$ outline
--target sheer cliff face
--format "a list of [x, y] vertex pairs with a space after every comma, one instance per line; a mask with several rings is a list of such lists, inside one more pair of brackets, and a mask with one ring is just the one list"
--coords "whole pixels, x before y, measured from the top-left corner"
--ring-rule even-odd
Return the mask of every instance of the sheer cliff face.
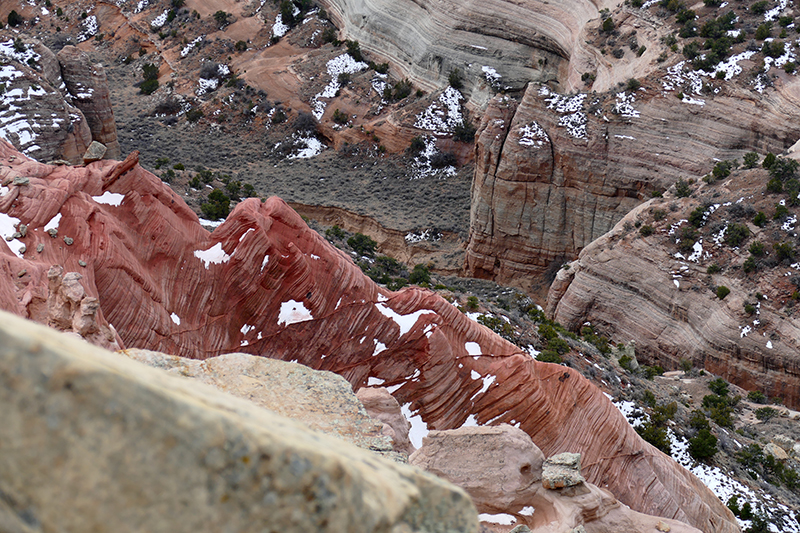
[[347, 38], [359, 41], [361, 47], [389, 61], [397, 76], [409, 78], [413, 83], [427, 91], [433, 91], [447, 85], [449, 72], [458, 68], [464, 76], [466, 89], [474, 103], [485, 104], [491, 89], [485, 67], [493, 69], [501, 77], [495, 82], [496, 88], [522, 89], [530, 81], [545, 81], [565, 77], [572, 52], [587, 21], [598, 17], [598, 10], [611, 2], [584, 0], [565, 2], [549, 2], [538, 0], [514, 1], [446, 1], [326, 0], [321, 2]]
[[546, 290], [545, 271], [575, 257], [580, 250], [612, 228], [626, 213], [651, 195], [651, 191], [666, 189], [682, 176], [699, 176], [711, 169], [714, 158], [733, 159], [750, 150], [781, 152], [800, 137], [800, 128], [789, 119], [799, 110], [797, 104], [784, 100], [785, 109], [780, 110], [772, 99], [757, 100], [744, 94], [727, 94], [708, 99], [703, 107], [683, 105], [672, 95], [654, 94], [653, 89], [603, 97], [585, 94], [565, 98], [530, 84], [519, 106], [501, 95], [492, 99], [481, 122], [476, 143], [476, 167], [472, 190], [471, 223], [465, 270], [468, 275], [516, 285], [534, 294]]
[[[49, 166], [30, 161], [0, 140], [0, 178], [5, 185], [0, 198], [0, 211], [26, 225], [25, 235], [0, 246], [0, 306], [19, 315], [46, 321], [47, 272], [52, 263], [80, 273], [87, 296], [97, 298], [99, 325], [113, 324], [125, 346], [153, 349], [202, 359], [225, 352], [242, 351], [301, 363], [342, 375], [356, 388], [377, 384], [392, 387], [394, 397], [410, 412], [431, 429], [460, 428], [470, 417], [478, 423], [517, 423], [547, 455], [567, 451], [583, 453], [586, 479], [613, 492], [622, 502], [639, 511], [685, 521], [704, 531], [732, 532], [739, 531], [729, 510], [696, 478], [640, 438], [610, 401], [579, 373], [568, 368], [538, 362], [486, 328], [475, 323], [435, 293], [415, 288], [393, 293], [375, 286], [350, 259], [308, 228], [299, 216], [277, 197], [263, 203], [251, 198], [239, 204], [224, 224], [209, 234], [181, 199], [156, 177], [136, 165], [135, 153], [124, 162], [100, 161], [82, 168]], [[44, 230], [58, 226], [56, 239]]]

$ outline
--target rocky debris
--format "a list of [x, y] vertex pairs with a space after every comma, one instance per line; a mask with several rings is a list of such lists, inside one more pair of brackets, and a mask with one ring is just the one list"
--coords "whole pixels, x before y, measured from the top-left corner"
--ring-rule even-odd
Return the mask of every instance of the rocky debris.
[[357, 397], [370, 417], [383, 423], [382, 434], [387, 436], [391, 439], [394, 450], [407, 456], [413, 453], [414, 449], [409, 439], [410, 424], [402, 414], [400, 405], [394, 397], [384, 387], [363, 387], [357, 391]]
[[[476, 164], [471, 203], [470, 232], [465, 265], [465, 274], [516, 286], [543, 297], [556, 269], [615, 226], [629, 211], [651, 196], [652, 191], [668, 189], [679, 177], [704, 174], [712, 169], [714, 159], [737, 159], [749, 150], [780, 153], [800, 137], [800, 126], [790, 118], [800, 112], [794, 99], [784, 99], [786, 108], [767, 105], [749, 93], [721, 95], [708, 99], [700, 111], [687, 112], [684, 104], [677, 105], [673, 94], [663, 95], [649, 90], [636, 92], [636, 118], [613, 112], [616, 100], [584, 94], [561, 96], [531, 82], [517, 107], [501, 94], [491, 100], [476, 135]], [[754, 138], [752, 131], [765, 132], [763, 142]]]
[[310, 428], [344, 440], [362, 448], [371, 450], [390, 458], [395, 458], [389, 439], [381, 434], [381, 425], [370, 417], [348, 383], [339, 375], [329, 372], [313, 370], [303, 365], [241, 353], [225, 354], [200, 361], [139, 349], [128, 349], [120, 352], [136, 361], [186, 377], [190, 377], [224, 392], [250, 401], [256, 405], [297, 421]]
[[100, 305], [97, 298], [88, 296], [81, 282], [83, 276], [75, 272], [64, 273], [63, 267], [56, 265], [50, 268], [48, 272], [47, 324], [57, 330], [71, 332], [93, 344], [112, 350], [117, 350], [121, 347], [116, 334], [112, 327], [98, 324], [98, 312]]
[[61, 68], [61, 74], [67, 89], [74, 100], [76, 105], [83, 113], [88, 123], [93, 141], [103, 144], [107, 149], [105, 156], [110, 159], [120, 159], [121, 153], [105, 71], [101, 63], [92, 64], [87, 54], [74, 46], [68, 45], [61, 49], [56, 56]]
[[0, 82], [5, 88], [0, 98], [0, 136], [6, 139], [21, 151], [42, 160], [64, 159], [74, 163], [79, 163], [83, 154], [91, 141], [91, 133], [86, 119], [81, 111], [66, 101], [60, 89], [63, 83], [55, 57], [49, 50], [36, 40], [22, 37], [17, 33], [9, 31], [0, 31], [0, 56], [3, 66], [0, 72]]
[[[555, 531], [612, 532], [650, 532], [661, 524], [674, 531], [695, 533], [700, 531], [676, 520], [666, 520], [633, 511], [619, 503], [610, 492], [583, 481], [580, 469], [580, 454], [562, 453], [545, 460], [541, 451], [523, 431], [506, 424], [488, 427], [463, 427], [455, 430], [433, 431], [424, 439], [423, 446], [410, 457], [410, 462], [463, 488], [470, 494], [483, 521], [491, 523], [497, 514], [505, 517], [504, 524], [517, 524], [512, 531], [540, 533], [550, 533]], [[558, 487], [548, 487], [548, 483], [554, 483]]]
[[409, 457], [410, 463], [450, 481], [466, 490], [480, 512], [505, 512], [509, 509], [521, 509], [537, 492], [537, 484], [541, 478], [544, 456], [525, 432], [506, 424], [496, 426], [468, 427], [443, 431], [432, 431], [424, 438], [422, 447]]
[[[374, 384], [389, 387], [412, 425], [411, 442], [430, 429], [458, 428], [469, 420], [479, 424], [517, 423], [547, 455], [568, 449], [583, 454], [585, 479], [610, 488], [622, 502], [640, 511], [681, 520], [724, 533], [739, 530], [730, 511], [694, 476], [640, 438], [616, 407], [593, 385], [573, 369], [537, 362], [528, 354], [472, 320], [436, 293], [415, 287], [392, 293], [377, 286], [348, 258], [307, 226], [300, 216], [279, 198], [243, 200], [212, 234], [205, 230], [183, 200], [158, 178], [137, 165], [137, 152], [120, 162], [102, 160], [85, 167], [48, 166], [31, 161], [0, 140], [0, 161], [17, 155], [13, 167], [0, 166], [0, 179], [9, 174], [31, 176], [29, 187], [17, 187], [0, 197], [0, 211], [28, 225], [28, 246], [49, 243], [41, 254], [23, 259], [0, 245], [0, 269], [11, 275], [0, 276], [0, 307], [46, 323], [41, 303], [47, 300], [45, 273], [51, 264], [62, 264], [66, 271], [78, 270], [78, 260], [88, 261], [83, 272], [87, 293], [97, 297], [106, 316], [97, 315], [99, 324], [113, 323], [125, 344], [200, 359], [241, 350], [340, 374], [356, 389]], [[57, 222], [59, 233], [76, 236], [72, 247], [60, 246], [42, 229]], [[25, 267], [31, 275], [13, 284], [14, 274]]]
[[786, 450], [779, 446], [771, 442], [764, 445], [764, 451], [765, 455], [772, 455], [776, 460], [781, 461], [785, 461], [789, 459], [789, 456]]
[[565, 452], [548, 458], [544, 462], [542, 473], [542, 486], [546, 489], [557, 489], [575, 486], [586, 481], [581, 475], [581, 455], [578, 453], [569, 453]]
[[87, 149], [83, 156], [83, 160], [84, 164], [86, 164], [103, 159], [108, 149], [102, 144], [96, 141], [93, 141]]
[[221, 530], [239, 532], [254, 530], [339, 532], [356, 531], [478, 532], [477, 514], [467, 494], [455, 486], [412, 467], [387, 461], [341, 440], [309, 430], [301, 424], [214, 389], [137, 363], [2, 311], [0, 339], [0, 426], [8, 429], [0, 442], [0, 476], [4, 498], [0, 520], [11, 531], [51, 530], [176, 531]]

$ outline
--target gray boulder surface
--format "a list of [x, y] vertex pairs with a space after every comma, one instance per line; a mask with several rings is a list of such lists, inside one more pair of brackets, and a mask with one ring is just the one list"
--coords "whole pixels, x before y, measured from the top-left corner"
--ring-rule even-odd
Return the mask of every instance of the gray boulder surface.
[[393, 463], [338, 439], [311, 431], [298, 423], [197, 382], [174, 376], [4, 312], [0, 314], [0, 493], [0, 528], [4, 531], [160, 531], [389, 532], [478, 532], [477, 513], [468, 495], [459, 488], [415, 468]]

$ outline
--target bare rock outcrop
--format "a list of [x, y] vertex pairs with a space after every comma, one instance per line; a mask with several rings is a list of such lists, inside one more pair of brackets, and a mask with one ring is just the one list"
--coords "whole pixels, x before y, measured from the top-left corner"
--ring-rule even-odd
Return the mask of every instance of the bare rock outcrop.
[[476, 167], [472, 190], [470, 233], [465, 266], [466, 274], [518, 286], [530, 293], [543, 295], [552, 278], [545, 279], [549, 268], [558, 268], [590, 243], [610, 230], [623, 216], [657, 190], [667, 189], [681, 176], [702, 174], [712, 168], [714, 159], [735, 159], [748, 150], [780, 152], [792, 145], [800, 135], [800, 127], [790, 118], [800, 111], [797, 101], [779, 95], [757, 99], [745, 90], [730, 89], [706, 100], [703, 107], [679, 103], [672, 93], [660, 94], [650, 90], [600, 97], [584, 94], [562, 96], [530, 83], [518, 107], [504, 96], [495, 96], [481, 122], [476, 143]]
[[506, 525], [510, 522], [517, 525], [514, 531], [528, 530], [537, 533], [559, 533], [567, 531], [588, 531], [595, 533], [670, 531], [677, 533], [699, 533], [697, 529], [678, 521], [662, 519], [633, 511], [620, 503], [609, 491], [585, 482], [581, 475], [581, 454], [562, 453], [547, 459], [526, 433], [506, 424], [489, 427], [464, 427], [455, 430], [433, 431], [424, 440], [423, 447], [411, 456], [410, 462], [463, 488], [469, 493], [482, 517], [490, 521], [495, 517], [502, 516]]
[[[0, 180], [10, 185], [0, 198], [0, 213], [28, 227], [25, 237], [0, 246], [0, 307], [44, 323], [46, 316], [39, 302], [46, 301], [46, 271], [52, 263], [82, 274], [87, 295], [98, 298], [106, 320], [114, 325], [125, 345], [202, 359], [237, 351], [291, 361], [342, 375], [355, 389], [372, 385], [388, 386], [412, 425], [412, 442], [428, 429], [456, 429], [469, 420], [478, 424], [518, 423], [544, 453], [580, 452], [584, 459], [583, 474], [589, 482], [608, 487], [619, 499], [638, 511], [684, 521], [708, 531], [738, 532], [733, 514], [695, 477], [640, 438], [613, 404], [576, 370], [540, 362], [469, 318], [434, 292], [414, 288], [392, 293], [373, 284], [353, 261], [309, 228], [280, 198], [243, 200], [213, 233], [208, 233], [182, 199], [158, 178], [138, 166], [135, 152], [123, 162], [102, 160], [80, 168], [47, 166], [30, 160], [0, 140]], [[13, 185], [13, 176], [27, 178], [28, 184]], [[44, 227], [57, 227], [58, 238], [54, 240]], [[25, 268], [27, 277], [13, 277]]]
[[530, 81], [543, 82], [561, 77], [568, 72], [570, 60], [579, 43], [581, 33], [589, 21], [598, 17], [600, 8], [613, 6], [612, 2], [584, 0], [557, 2], [534, 0], [527, 2], [462, 2], [447, 0], [442, 2], [402, 0], [398, 2], [346, 0], [326, 0], [321, 2], [347, 38], [359, 41], [361, 47], [389, 61], [399, 77], [405, 77], [427, 91], [434, 91], [447, 85], [449, 73], [457, 68], [464, 74], [466, 89], [475, 103], [485, 104], [492, 92], [504, 88], [520, 90]]
[[418, 469], [386, 460], [341, 440], [309, 430], [301, 424], [214, 389], [132, 361], [5, 312], [0, 312], [0, 426], [5, 428], [0, 445], [0, 488], [3, 494], [0, 516], [3, 531], [194, 531], [207, 530], [241, 532], [257, 530], [291, 532], [396, 531], [477, 533], [478, 527], [476, 511], [465, 491]]
[[61, 74], [67, 90], [74, 100], [75, 104], [83, 113], [89, 125], [93, 140], [106, 146], [105, 157], [109, 159], [120, 159], [121, 154], [105, 71], [101, 63], [92, 64], [87, 54], [74, 46], [68, 45], [58, 52], [57, 58], [61, 68]]
[[394, 450], [409, 456], [414, 450], [409, 439], [410, 424], [403, 415], [399, 404], [386, 388], [380, 387], [363, 387], [357, 391], [357, 397], [362, 403], [367, 413], [374, 419], [382, 423], [382, 433], [391, 439]]
[[203, 360], [189, 359], [141, 349], [126, 349], [122, 353], [136, 361], [186, 377], [190, 377], [224, 392], [248, 400], [256, 405], [297, 421], [310, 428], [344, 440], [362, 448], [370, 450], [395, 459], [388, 437], [381, 435], [382, 426], [371, 418], [352, 390], [351, 385], [340, 376], [330, 372], [313, 370], [303, 365], [240, 353], [225, 354]]
[[66, 101], [61, 91], [63, 83], [55, 57], [52, 52], [37, 41], [21, 37], [13, 32], [0, 32], [0, 83], [4, 88], [0, 97], [0, 137], [12, 142], [18, 150], [44, 161], [63, 159], [77, 165], [92, 139], [89, 125], [81, 111]]

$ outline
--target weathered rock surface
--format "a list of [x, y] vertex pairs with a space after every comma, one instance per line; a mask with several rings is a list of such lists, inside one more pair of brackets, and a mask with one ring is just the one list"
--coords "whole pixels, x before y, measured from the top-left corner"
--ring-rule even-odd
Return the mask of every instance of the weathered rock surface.
[[381, 425], [371, 418], [353, 392], [349, 383], [340, 376], [331, 372], [315, 371], [303, 365], [240, 353], [225, 354], [203, 360], [189, 359], [141, 349], [128, 349], [121, 352], [133, 360], [183, 376], [190, 377], [224, 392], [250, 401], [256, 405], [297, 421], [311, 428], [347, 441], [357, 446], [390, 456], [392, 448], [388, 438], [381, 434]]
[[543, 465], [542, 474], [542, 486], [546, 489], [556, 489], [570, 487], [583, 483], [585, 480], [581, 475], [581, 454], [565, 452], [553, 456], [546, 459]]
[[76, 47], [68, 45], [58, 52], [57, 56], [64, 82], [77, 107], [82, 111], [89, 125], [93, 140], [106, 146], [105, 158], [113, 159], [121, 159], [121, 154], [105, 71], [101, 63], [92, 64], [87, 54]]
[[717, 278], [716, 283], [730, 288], [733, 294], [721, 301], [711, 290], [693, 290], [692, 286], [707, 276], [707, 265], [691, 263], [674, 257], [674, 241], [665, 244], [657, 234], [650, 238], [637, 238], [638, 233], [625, 231], [625, 223], [632, 224], [652, 207], [651, 201], [631, 211], [611, 231], [582, 250], [577, 260], [558, 272], [549, 291], [546, 312], [566, 327], [576, 331], [587, 320], [610, 338], [624, 342], [635, 338], [638, 360], [678, 369], [683, 358], [747, 390], [760, 390], [771, 397], [780, 397], [789, 406], [800, 405], [800, 360], [796, 355], [800, 345], [800, 321], [768, 305], [761, 305], [759, 312], [759, 327], [775, 337], [774, 344], [760, 333], [748, 335], [741, 332], [753, 320], [742, 313], [746, 295], [757, 290], [774, 291], [786, 273], [779, 268], [768, 278], [766, 272], [759, 277], [760, 288], [754, 288], [733, 269]]
[[391, 439], [394, 450], [409, 456], [414, 450], [409, 439], [410, 424], [403, 415], [399, 403], [384, 387], [363, 387], [357, 391], [357, 397], [370, 417], [383, 423], [382, 433]]
[[65, 101], [64, 96], [60, 91], [63, 84], [55, 56], [38, 41], [21, 37], [13, 32], [0, 32], [0, 83], [6, 87], [0, 98], [0, 136], [13, 143], [20, 151], [44, 161], [63, 159], [79, 165], [82, 156], [92, 139], [88, 123], [80, 110]]
[[494, 97], [481, 121], [476, 142], [476, 168], [472, 191], [471, 220], [465, 270], [470, 276], [492, 279], [543, 295], [551, 278], [545, 280], [547, 268], [558, 268], [565, 260], [572, 259], [591, 242], [612, 229], [624, 215], [647, 198], [654, 189], [666, 189], [682, 176], [702, 175], [713, 167], [713, 159], [734, 159], [751, 150], [780, 153], [800, 138], [800, 127], [790, 118], [800, 112], [797, 100], [779, 93], [766, 97], [734, 88], [706, 100], [704, 107], [681, 104], [672, 92], [660, 94], [651, 90], [635, 92], [634, 112], [622, 111], [613, 95], [601, 99], [592, 95], [561, 97], [530, 83], [518, 107], [503, 96]]
[[4, 495], [0, 518], [4, 530], [139, 531], [260, 530], [282, 532], [325, 531], [477, 532], [477, 517], [470, 499], [461, 489], [414, 468], [387, 461], [340, 440], [310, 430], [293, 421], [203, 385], [172, 376], [3, 312], [0, 328], [0, 426], [6, 428], [0, 446], [0, 489]]
[[[0, 140], [0, 178], [4, 184], [13, 176], [29, 176], [29, 185], [11, 185], [0, 198], [0, 211], [28, 226], [26, 237], [0, 249], [0, 307], [44, 323], [41, 305], [47, 298], [45, 275], [51, 264], [63, 265], [66, 271], [81, 271], [87, 294], [99, 300], [98, 323], [112, 323], [126, 345], [201, 359], [239, 350], [340, 373], [356, 389], [370, 384], [390, 387], [412, 424], [412, 435], [431, 429], [458, 428], [470, 419], [477, 423], [517, 423], [549, 455], [569, 450], [583, 454], [585, 479], [608, 488], [621, 500], [636, 510], [696, 524], [705, 531], [738, 531], [732, 513], [695, 477], [639, 437], [612, 403], [575, 370], [539, 362], [471, 319], [435, 293], [415, 288], [392, 293], [373, 284], [353, 261], [314, 232], [280, 198], [244, 200], [212, 234], [201, 228], [196, 215], [161, 180], [137, 166], [135, 153], [122, 162], [102, 160], [80, 168], [44, 165], [30, 160]], [[58, 225], [58, 239], [53, 240], [43, 227]], [[62, 245], [61, 235], [75, 239], [71, 246]], [[24, 254], [17, 251], [18, 242], [27, 246]], [[28, 273], [22, 278], [13, 277], [24, 268]], [[42, 243], [46, 246], [40, 254], [33, 251]]]
[[444, 431], [432, 431], [423, 440], [423, 446], [411, 455], [408, 462], [454, 483], [467, 491], [481, 512], [504, 512], [509, 509], [517, 510], [525, 506], [538, 490], [542, 474], [543, 455], [526, 433], [507, 424], [497, 426], [469, 427]]
[[[636, 512], [620, 504], [611, 493], [583, 480], [580, 469], [580, 454], [563, 453], [544, 460], [543, 454], [526, 433], [506, 424], [489, 427], [464, 427], [455, 430], [433, 431], [424, 440], [423, 447], [411, 456], [410, 462], [438, 475], [465, 489], [470, 495], [480, 513], [511, 515], [518, 532], [553, 533], [587, 531], [594, 533], [649, 532], [663, 525], [667, 531], [694, 533], [700, 531], [679, 521], [661, 519]], [[557, 477], [563, 482], [568, 476], [572, 481], [549, 490], [545, 483], [552, 479], [554, 469], [563, 475]]]
[[493, 90], [504, 88], [522, 89], [530, 81], [544, 81], [563, 77], [570, 69], [569, 63], [580, 46], [579, 39], [588, 22], [599, 17], [599, 9], [615, 5], [606, 1], [576, 0], [568, 2], [549, 2], [542, 0], [523, 2], [460, 2], [448, 0], [442, 2], [402, 0], [396, 3], [383, 0], [326, 0], [321, 2], [347, 38], [359, 41], [361, 47], [388, 60], [400, 78], [405, 77], [428, 92], [447, 86], [448, 74], [458, 68], [464, 75], [466, 88], [476, 103], [485, 103], [493, 89], [484, 67], [493, 68], [500, 77]]

